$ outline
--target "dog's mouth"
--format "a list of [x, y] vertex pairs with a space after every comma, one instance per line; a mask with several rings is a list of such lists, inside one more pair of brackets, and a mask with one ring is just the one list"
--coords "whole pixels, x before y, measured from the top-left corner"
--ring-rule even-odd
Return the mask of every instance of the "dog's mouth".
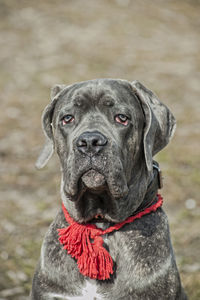
[[107, 223], [111, 221], [102, 214], [97, 214], [93, 217], [91, 217], [87, 219], [87, 223]]
[[77, 207], [81, 215], [81, 219], [80, 222], [101, 223], [113, 222], [112, 217], [111, 219], [110, 214], [113, 208], [113, 202], [105, 177], [97, 171], [91, 169], [85, 173], [80, 177], [79, 182], [79, 196], [76, 202]]
[[[104, 172], [96, 168], [85, 169], [74, 177], [71, 185], [63, 181], [64, 185], [63, 187], [64, 194], [69, 201], [73, 202], [72, 206], [74, 206], [75, 211], [74, 216], [76, 220], [81, 223], [93, 222], [94, 223], [115, 223], [119, 222], [120, 218], [119, 213], [119, 199], [124, 199], [128, 194], [128, 189], [125, 178], [123, 176], [123, 172], [118, 173], [114, 173], [106, 171]], [[121, 181], [124, 183], [123, 185]]]

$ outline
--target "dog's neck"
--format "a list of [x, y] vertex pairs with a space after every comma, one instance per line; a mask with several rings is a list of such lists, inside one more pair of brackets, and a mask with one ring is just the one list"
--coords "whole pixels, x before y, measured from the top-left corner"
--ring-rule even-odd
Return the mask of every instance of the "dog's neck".
[[[156, 161], [153, 161], [153, 177], [149, 185], [148, 186], [145, 196], [142, 202], [137, 209], [133, 212], [132, 211], [132, 215], [135, 215], [140, 212], [144, 210], [157, 202], [157, 197], [158, 189], [161, 189], [163, 185], [162, 182], [162, 175], [159, 165]], [[94, 224], [99, 228], [100, 228], [104, 230], [113, 224], [109, 223], [98, 222], [98, 221]]]

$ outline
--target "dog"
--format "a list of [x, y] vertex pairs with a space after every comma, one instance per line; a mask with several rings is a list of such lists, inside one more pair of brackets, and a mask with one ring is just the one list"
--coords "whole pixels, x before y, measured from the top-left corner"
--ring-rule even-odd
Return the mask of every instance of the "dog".
[[[38, 300], [64, 299], [73, 300], [102, 300], [155, 299], [159, 300], [188, 299], [182, 287], [171, 243], [168, 222], [166, 215], [158, 202], [158, 190], [161, 186], [161, 176], [158, 164], [153, 160], [153, 156], [165, 147], [169, 142], [174, 133], [176, 124], [175, 119], [170, 111], [157, 97], [154, 93], [137, 81], [130, 82], [119, 79], [96, 79], [69, 85], [55, 85], [51, 93], [51, 103], [45, 108], [42, 118], [42, 125], [46, 140], [44, 147], [37, 161], [36, 165], [39, 169], [45, 166], [55, 150], [59, 157], [61, 168], [61, 195], [63, 206], [49, 228], [42, 245], [40, 259], [34, 275], [31, 294], [31, 299]], [[100, 233], [102, 237], [91, 235], [93, 231]], [[76, 239], [79, 235], [80, 249]], [[68, 234], [68, 241], [64, 234]], [[76, 226], [76, 238], [74, 232]]]

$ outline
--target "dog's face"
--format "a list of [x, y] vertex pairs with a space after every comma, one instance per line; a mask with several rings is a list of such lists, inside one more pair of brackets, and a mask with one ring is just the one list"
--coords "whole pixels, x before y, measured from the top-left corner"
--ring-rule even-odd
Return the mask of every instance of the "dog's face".
[[[101, 79], [75, 84], [71, 86], [56, 87], [53, 92], [53, 100], [45, 110], [43, 116], [43, 125], [48, 142], [38, 161], [38, 166], [42, 167], [51, 156], [53, 147], [55, 147], [60, 158], [62, 175], [61, 190], [62, 199], [72, 216], [79, 222], [87, 222], [92, 220], [118, 222], [124, 219], [135, 211], [142, 201], [149, 183], [152, 178], [152, 156], [167, 144], [168, 140], [172, 133], [174, 125], [173, 117], [167, 108], [148, 90], [138, 83], [131, 83], [121, 80]], [[145, 97], [149, 96], [149, 102]]]
[[108, 219], [116, 219], [117, 202], [119, 202], [127, 196], [129, 189], [130, 180], [134, 175], [134, 166], [140, 158], [141, 154], [139, 150], [141, 148], [142, 136], [144, 125], [144, 114], [137, 98], [130, 94], [130, 88], [117, 82], [105, 82], [103, 83], [94, 81], [75, 86], [61, 96], [60, 100], [56, 103], [53, 118], [53, 123], [56, 148], [61, 162], [63, 178], [62, 189], [66, 198], [75, 201], [81, 218], [87, 221], [92, 218], [98, 215]]

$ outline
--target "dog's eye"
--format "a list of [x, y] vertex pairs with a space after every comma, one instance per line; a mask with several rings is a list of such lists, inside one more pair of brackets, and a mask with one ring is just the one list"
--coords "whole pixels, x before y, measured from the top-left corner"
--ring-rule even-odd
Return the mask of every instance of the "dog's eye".
[[62, 124], [64, 125], [70, 123], [74, 121], [74, 116], [70, 115], [65, 115], [62, 119]]
[[115, 120], [116, 122], [126, 126], [128, 123], [128, 117], [126, 115], [122, 114], [119, 114], [115, 116]]

